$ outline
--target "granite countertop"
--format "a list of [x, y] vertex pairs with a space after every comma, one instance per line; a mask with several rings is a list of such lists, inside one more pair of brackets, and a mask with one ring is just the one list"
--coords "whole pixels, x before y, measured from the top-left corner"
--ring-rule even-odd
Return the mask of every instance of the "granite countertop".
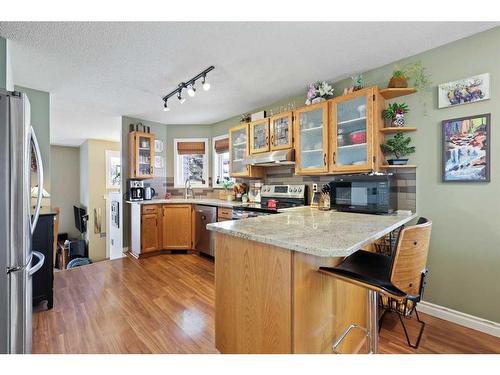
[[301, 207], [282, 211], [282, 213], [234, 221], [226, 221], [207, 225], [207, 229], [221, 233], [322, 257], [345, 257], [355, 252], [365, 245], [370, 243], [414, 219], [417, 214], [405, 215], [401, 214], [385, 215], [376, 215], [340, 212], [334, 211], [321, 211], [316, 208], [306, 207]]
[[127, 203], [132, 204], [139, 204], [143, 205], [152, 204], [194, 204], [214, 206], [218, 207], [231, 208], [237, 206], [241, 206], [243, 202], [234, 201], [230, 201], [218, 199], [200, 198], [191, 199], [177, 198], [173, 198], [169, 199], [157, 199], [138, 201], [126, 201]]

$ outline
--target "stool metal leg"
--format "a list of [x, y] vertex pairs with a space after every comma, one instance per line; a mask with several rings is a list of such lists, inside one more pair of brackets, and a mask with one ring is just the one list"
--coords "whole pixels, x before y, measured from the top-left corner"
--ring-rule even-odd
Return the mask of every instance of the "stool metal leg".
[[368, 296], [367, 317], [368, 327], [367, 327], [369, 343], [369, 353], [374, 354], [378, 353], [379, 340], [378, 329], [378, 293], [372, 290], [368, 290]]

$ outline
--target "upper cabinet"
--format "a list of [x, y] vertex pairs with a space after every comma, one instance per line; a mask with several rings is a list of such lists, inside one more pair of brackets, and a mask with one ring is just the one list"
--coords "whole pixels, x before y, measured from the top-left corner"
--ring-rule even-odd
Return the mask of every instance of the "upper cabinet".
[[374, 130], [374, 113], [375, 95], [373, 87], [355, 92], [351, 94], [338, 97], [331, 101], [330, 108], [331, 111], [330, 116], [331, 151], [330, 172], [357, 172], [370, 171], [374, 169], [374, 140], [376, 137]]
[[135, 131], [129, 133], [129, 156], [130, 178], [141, 179], [153, 178], [154, 172], [154, 144], [155, 138], [154, 134]]
[[296, 158], [296, 165], [295, 170], [297, 174], [307, 175], [310, 174], [320, 174], [328, 172], [329, 168], [328, 148], [328, 107], [329, 103], [327, 101], [301, 108], [295, 111], [294, 116], [294, 138]]
[[264, 119], [252, 122], [249, 124], [250, 134], [250, 154], [255, 154], [270, 151], [269, 137], [270, 139], [269, 118]]
[[230, 176], [235, 177], [262, 178], [266, 175], [262, 167], [255, 167], [245, 164], [245, 158], [249, 155], [250, 147], [249, 128], [249, 124], [242, 124], [229, 129], [230, 166]]
[[273, 151], [292, 148], [293, 146], [293, 132], [292, 123], [293, 117], [292, 112], [286, 112], [270, 117], [270, 150]]

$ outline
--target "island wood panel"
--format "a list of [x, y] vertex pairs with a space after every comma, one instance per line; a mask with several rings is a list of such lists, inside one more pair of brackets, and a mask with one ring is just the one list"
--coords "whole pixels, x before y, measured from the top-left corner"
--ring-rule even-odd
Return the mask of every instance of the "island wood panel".
[[[366, 328], [366, 316], [367, 294], [366, 289], [343, 282], [332, 277], [318, 272], [318, 268], [322, 266], [332, 267], [340, 263], [344, 258], [324, 258], [298, 252], [293, 252], [293, 353], [332, 353], [332, 344], [349, 325], [354, 322]], [[349, 353], [364, 352], [365, 336], [361, 330], [353, 330], [339, 349], [342, 353]]]
[[292, 353], [292, 297], [291, 293], [292, 275], [292, 251], [215, 232], [216, 257], [215, 273], [216, 286], [215, 301], [216, 311], [215, 324], [216, 328], [215, 333], [216, 348], [223, 353], [247, 353], [251, 354], [268, 353]]

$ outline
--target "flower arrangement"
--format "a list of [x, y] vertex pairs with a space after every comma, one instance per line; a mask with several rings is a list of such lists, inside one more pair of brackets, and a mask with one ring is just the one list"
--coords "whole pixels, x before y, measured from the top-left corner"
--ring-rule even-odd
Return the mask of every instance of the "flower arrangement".
[[332, 86], [328, 82], [324, 81], [319, 81], [309, 85], [308, 92], [307, 92], [305, 104], [308, 105], [321, 101], [320, 99], [325, 99], [329, 98], [333, 96], [334, 90]]
[[405, 119], [404, 115], [410, 111], [406, 103], [392, 103], [388, 105], [388, 108], [383, 111], [383, 115], [385, 119], [390, 120], [391, 124], [395, 126], [401, 127], [405, 125]]

